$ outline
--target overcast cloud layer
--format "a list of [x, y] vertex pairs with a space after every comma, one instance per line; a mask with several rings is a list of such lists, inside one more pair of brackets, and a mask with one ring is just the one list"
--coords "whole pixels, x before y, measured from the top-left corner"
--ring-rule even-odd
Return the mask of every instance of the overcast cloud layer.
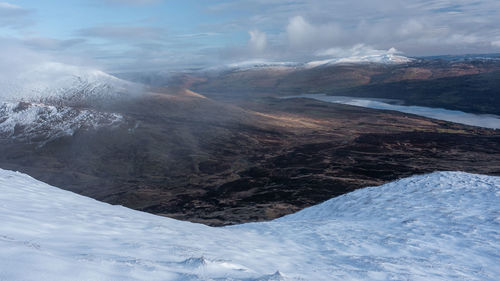
[[370, 54], [384, 52], [401, 52], [408, 56], [478, 53], [500, 53], [500, 1], [496, 0], [413, 0], [409, 1], [381, 0], [332, 1], [326, 0], [255, 0], [221, 1], [192, 0], [182, 1], [142, 0], [109, 0], [41, 1], [13, 0], [0, 3], [0, 44], [0, 52], [7, 44], [10, 52], [14, 43], [55, 60], [70, 61], [95, 65], [107, 71], [124, 71], [202, 67], [256, 59], [278, 61], [308, 61], [343, 56]]

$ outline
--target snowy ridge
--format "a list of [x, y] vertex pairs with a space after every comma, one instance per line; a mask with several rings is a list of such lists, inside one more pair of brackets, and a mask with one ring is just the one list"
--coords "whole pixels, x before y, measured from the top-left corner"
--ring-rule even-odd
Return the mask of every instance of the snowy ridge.
[[284, 70], [298, 68], [303, 68], [308, 69], [317, 67], [348, 64], [364, 64], [369, 63], [393, 65], [398, 64], [403, 64], [412, 62], [414, 59], [392, 53], [385, 53], [383, 54], [377, 54], [353, 56], [343, 57], [339, 57], [322, 60], [306, 62], [307, 63], [289, 62], [274, 62], [262, 60], [252, 60], [215, 67], [204, 69], [204, 71], [213, 71], [217, 72], [226, 71], [243, 71], [255, 69], [261, 69], [263, 68], [267, 69]]
[[95, 104], [101, 106], [107, 103], [134, 96], [142, 91], [142, 87], [138, 84], [122, 80], [98, 70], [50, 62], [41, 64], [23, 72], [16, 74], [14, 79], [7, 81], [0, 79], [0, 137], [21, 140], [35, 141], [44, 144], [59, 137], [73, 135], [78, 129], [94, 129], [107, 126], [113, 127], [121, 122], [124, 117], [117, 113], [101, 112], [93, 108]]
[[336, 58], [316, 61], [312, 61], [305, 64], [305, 68], [313, 68], [323, 66], [337, 65], [346, 64], [362, 64], [366, 63], [387, 64], [403, 64], [408, 63], [413, 61], [413, 59], [404, 56], [393, 54], [376, 54], [378, 55], [355, 56], [343, 58]]
[[[478, 220], [485, 217], [490, 209], [494, 209], [494, 206], [488, 206], [493, 202], [482, 197], [490, 196], [500, 198], [500, 178], [484, 176], [455, 172], [440, 172], [422, 176], [417, 176], [396, 181], [377, 187], [371, 187], [358, 191], [345, 194], [336, 198], [279, 219], [276, 221], [327, 220], [349, 217], [359, 219], [378, 217], [381, 221], [395, 219], [398, 215], [386, 211], [391, 210], [405, 211], [403, 216], [406, 222], [415, 222], [425, 217], [428, 210], [425, 205], [437, 209], [435, 212], [452, 214], [459, 209], [468, 210], [459, 216], [472, 218], [476, 215]], [[478, 203], [482, 203], [486, 209], [475, 214], [473, 206]], [[384, 206], [381, 209], [369, 206]], [[359, 208], [365, 205], [369, 208]], [[397, 202], [398, 206], [391, 206]]]
[[500, 204], [500, 178], [455, 172], [443, 172], [403, 179], [383, 186], [362, 189], [271, 222], [246, 224], [221, 228], [214, 228], [152, 215], [102, 203], [50, 186], [19, 173], [0, 170], [0, 276], [0, 280], [257, 280], [494, 280], [500, 275]]
[[260, 69], [264, 68], [269, 69], [285, 70], [291, 68], [300, 67], [301, 65], [300, 63], [292, 62], [275, 62], [263, 60], [250, 60], [248, 61], [244, 61], [220, 66], [210, 67], [202, 70], [202, 71], [211, 72], [235, 71], [243, 71], [255, 69]]
[[297, 64], [299, 63], [289, 62], [270, 62], [262, 60], [256, 60], [252, 61], [248, 61], [237, 63], [235, 63], [227, 65], [228, 68], [243, 69], [259, 68], [280, 67], [291, 67], [299, 65]]
[[0, 79], [0, 96], [3, 100], [16, 101], [20, 99], [35, 101], [50, 99], [71, 100], [75, 99], [79, 100], [86, 99], [108, 99], [128, 95], [140, 91], [141, 89], [140, 85], [120, 79], [95, 69], [74, 66], [60, 63], [48, 62], [36, 66], [31, 69], [19, 73], [13, 78], [7, 81]]
[[64, 136], [70, 136], [80, 129], [95, 129], [106, 126], [110, 127], [117, 126], [123, 119], [122, 115], [115, 113], [98, 112], [94, 110], [73, 108], [68, 106], [56, 106], [37, 103], [19, 102], [15, 103], [9, 102], [0, 103], [0, 137], [20, 140], [32, 142], [38, 142], [42, 145], [55, 139]]

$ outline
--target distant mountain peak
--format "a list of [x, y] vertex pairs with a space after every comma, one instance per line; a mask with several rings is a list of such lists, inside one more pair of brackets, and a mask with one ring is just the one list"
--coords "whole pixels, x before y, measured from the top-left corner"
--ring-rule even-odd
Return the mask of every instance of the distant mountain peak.
[[355, 56], [340, 58], [336, 58], [314, 61], [309, 62], [305, 64], [305, 68], [312, 68], [320, 66], [336, 65], [345, 64], [363, 64], [367, 63], [386, 64], [403, 64], [408, 63], [413, 61], [414, 59], [403, 56], [390, 53], [385, 54], [370, 55], [360, 56]]
[[414, 59], [393, 53], [384, 53], [386, 54], [365, 55], [345, 57], [339, 57], [302, 63], [298, 62], [283, 62], [260, 60], [252, 60], [229, 64], [221, 66], [211, 67], [203, 70], [206, 71], [237, 71], [259, 69], [267, 68], [272, 69], [307, 68], [313, 68], [322, 66], [326, 66], [348, 64], [364, 64], [368, 63], [383, 64], [403, 64], [412, 62]]
[[99, 70], [53, 62], [45, 62], [25, 71], [13, 75], [10, 80], [0, 79], [0, 87], [3, 91], [0, 96], [0, 137], [28, 141], [43, 144], [62, 136], [73, 135], [78, 129], [86, 129], [118, 125], [123, 118], [120, 114], [109, 112], [102, 112], [97, 109], [107, 102], [132, 96], [142, 91], [141, 85], [120, 79]]
[[3, 100], [17, 101], [21, 99], [35, 101], [50, 99], [64, 99], [71, 100], [78, 96], [78, 99], [86, 98], [90, 99], [103, 98], [107, 98], [119, 95], [131, 94], [141, 90], [141, 85], [123, 80], [99, 70], [85, 67], [76, 66], [54, 62], [46, 62], [35, 66], [30, 69], [15, 74], [8, 78], [8, 80], [0, 78], [0, 85], [3, 91], [0, 97]]

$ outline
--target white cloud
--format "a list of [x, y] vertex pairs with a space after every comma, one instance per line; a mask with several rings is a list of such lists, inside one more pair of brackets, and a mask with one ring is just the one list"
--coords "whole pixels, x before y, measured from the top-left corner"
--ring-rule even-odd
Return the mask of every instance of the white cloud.
[[123, 4], [149, 4], [161, 2], [163, 0], [108, 0], [106, 1], [111, 2]]
[[267, 34], [258, 30], [252, 30], [248, 32], [250, 36], [249, 45], [253, 51], [261, 52], [265, 50], [267, 43]]
[[53, 39], [46, 38], [44, 39], [39, 38], [35, 39], [50, 42], [42, 44], [47, 44], [47, 48], [43, 48], [39, 47], [39, 43], [27, 42], [27, 40], [13, 39], [9, 39], [0, 37], [0, 81], [7, 81], [12, 80], [21, 73], [25, 73], [36, 67], [49, 63], [55, 63], [78, 66], [95, 68], [96, 66], [90, 59], [83, 57], [73, 57], [56, 52], [51, 52], [50, 48], [57, 47], [58, 44], [65, 44], [65, 42], [51, 42]]
[[[0, 102], [4, 101], [24, 99], [39, 98], [50, 96], [60, 93], [64, 93], [64, 89], [70, 89], [74, 87], [79, 87], [83, 81], [90, 82], [96, 81], [100, 83], [107, 83], [110, 87], [120, 86], [121, 81], [101, 71], [89, 61], [83, 61], [79, 58], [76, 59], [62, 55], [58, 52], [47, 52], [42, 49], [34, 48], [27, 48], [24, 41], [0, 38], [0, 78]], [[134, 86], [131, 88], [133, 92], [142, 90]], [[53, 47], [52, 43], [48, 43], [49, 47]]]
[[326, 42], [334, 41], [340, 34], [341, 30], [336, 24], [332, 23], [322, 24], [318, 25], [314, 25], [308, 22], [304, 17], [300, 16], [295, 16], [290, 19], [286, 28], [286, 32], [289, 43], [291, 47], [296, 48], [309, 48], [313, 46], [320, 46]]
[[479, 42], [480, 40], [476, 35], [470, 34], [463, 34], [457, 33], [459, 34], [452, 34], [446, 38], [444, 42], [451, 45], [452, 44], [469, 45], [474, 44]]
[[132, 41], [143, 40], [147, 41], [154, 40], [152, 41], [165, 39], [168, 31], [164, 28], [148, 26], [117, 26], [111, 25], [109, 26], [99, 26], [82, 29], [77, 32], [77, 35], [85, 37], [104, 38], [102, 39], [117, 40]]
[[291, 18], [286, 28], [286, 30], [290, 44], [293, 46], [299, 46], [304, 44], [308, 42], [316, 31], [315, 27], [309, 23], [301, 16], [297, 16], [292, 18]]
[[17, 5], [6, 2], [0, 2], [0, 27], [21, 28], [31, 24], [33, 20], [29, 16], [32, 12]]
[[[500, 0], [478, 0], [411, 0], [404, 2], [396, 0], [335, 0], [259, 0], [213, 1], [195, 0], [196, 5], [189, 5], [200, 18], [172, 19], [171, 29], [166, 30], [164, 21], [153, 17], [143, 17], [125, 22], [119, 17], [110, 17], [105, 21], [109, 24], [81, 23], [81, 30], [76, 30], [70, 38], [61, 37], [50, 39], [33, 25], [33, 19], [42, 20], [44, 11], [34, 11], [14, 0], [0, 0], [0, 27], [21, 39], [24, 45], [34, 49], [39, 48], [76, 56], [93, 57], [105, 68], [115, 70], [142, 68], [173, 68], [179, 65], [197, 67], [258, 58], [273, 61], [307, 61], [316, 60], [318, 55], [346, 57], [355, 52], [369, 53], [369, 49], [386, 51], [393, 46], [411, 56], [428, 55], [499, 52], [500, 39]], [[129, 9], [150, 9], [139, 5], [149, 5], [175, 2], [162, 0], [84, 0], [96, 5], [87, 5], [101, 9], [113, 9], [123, 5], [133, 5]], [[172, 8], [167, 5], [157, 5], [152, 8]], [[190, 24], [186, 25], [182, 20], [187, 20]], [[359, 43], [363, 43], [363, 47], [355, 46]], [[34, 12], [41, 16], [33, 17]], [[66, 22], [69, 18], [60, 18]]]
[[402, 24], [397, 30], [397, 34], [401, 36], [415, 36], [415, 35], [420, 33], [425, 30], [425, 25], [420, 21], [416, 19], [410, 19]]
[[5, 2], [0, 2], [0, 9], [23, 9], [20, 6], [12, 4]]
[[40, 49], [60, 51], [74, 46], [85, 42], [85, 39], [76, 39], [60, 40], [52, 38], [46, 37], [29, 37], [22, 40], [26, 45], [33, 48]]
[[393, 0], [358, 0], [354, 1], [342, 0], [335, 1], [319, 0], [239, 0], [216, 5], [216, 13], [229, 13], [243, 7], [250, 16], [230, 22], [230, 29], [221, 23], [220, 27], [230, 31], [239, 28], [246, 30], [249, 25], [261, 30], [266, 30], [267, 40], [266, 54], [272, 59], [284, 60], [291, 59], [308, 59], [307, 55], [336, 46], [342, 49], [348, 49], [357, 43], [361, 42], [376, 49], [386, 50], [392, 46], [410, 55], [425, 55], [479, 53], [495, 52], [493, 41], [497, 41], [500, 36], [500, 23], [497, 18], [500, 11], [500, 1], [494, 0], [479, 1], [471, 0], [441, 0], [437, 1], [421, 0], [412, 0], [404, 2]]

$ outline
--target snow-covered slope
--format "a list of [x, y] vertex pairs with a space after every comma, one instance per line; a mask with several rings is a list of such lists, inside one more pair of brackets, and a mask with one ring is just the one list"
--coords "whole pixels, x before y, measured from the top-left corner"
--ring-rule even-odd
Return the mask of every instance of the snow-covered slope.
[[390, 65], [403, 64], [412, 62], [414, 59], [400, 55], [389, 53], [387, 54], [382, 54], [362, 55], [343, 57], [338, 57], [321, 60], [306, 62], [275, 62], [263, 60], [252, 60], [229, 64], [221, 66], [207, 68], [202, 70], [207, 72], [238, 71], [243, 71], [257, 69], [291, 70], [304, 68], [307, 69], [324, 66], [328, 66], [348, 64], [364, 64], [369, 63]]
[[387, 64], [402, 64], [411, 62], [413, 59], [404, 56], [392, 54], [378, 54], [376, 55], [353, 56], [342, 58], [336, 58], [309, 62], [305, 64], [305, 68], [312, 68], [322, 66], [336, 65], [343, 64], [362, 64], [366, 63]]
[[382, 186], [363, 189], [333, 199], [295, 214], [267, 223], [255, 223], [222, 228], [215, 228], [156, 216], [98, 202], [45, 184], [19, 173], [0, 170], [0, 280], [301, 280], [498, 280], [500, 270], [500, 178], [453, 172], [437, 173], [405, 179]]
[[0, 78], [0, 138], [14, 138], [20, 140], [38, 141], [42, 144], [64, 135], [71, 135], [78, 129], [98, 128], [104, 126], [113, 126], [119, 123], [123, 118], [120, 114], [109, 112], [102, 112], [93, 108], [94, 104], [100, 107], [108, 102], [125, 98], [135, 95], [141, 91], [141, 86], [115, 77], [98, 70], [50, 62], [46, 62], [15, 74], [7, 79]]
[[140, 90], [140, 86], [136, 84], [120, 79], [99, 70], [95, 69], [52, 62], [46, 62], [21, 71], [12, 75], [6, 79], [0, 77], [0, 97], [4, 100], [16, 101], [20, 99], [29, 100], [45, 100], [62, 99], [74, 102], [83, 99], [107, 99], [124, 95]]
[[59, 137], [73, 135], [78, 129], [95, 129], [106, 126], [111, 128], [120, 124], [123, 119], [122, 115], [115, 113], [100, 112], [95, 110], [85, 109], [68, 106], [57, 106], [41, 103], [17, 102], [4, 102], [0, 104], [0, 137], [32, 142], [36, 142], [42, 145]]
[[247, 61], [244, 61], [222, 65], [205, 68], [201, 69], [202, 72], [209, 73], [218, 73], [228, 71], [242, 71], [263, 69], [284, 70], [290, 70], [301, 66], [301, 63], [293, 62], [278, 62], [262, 60], [251, 60]]

